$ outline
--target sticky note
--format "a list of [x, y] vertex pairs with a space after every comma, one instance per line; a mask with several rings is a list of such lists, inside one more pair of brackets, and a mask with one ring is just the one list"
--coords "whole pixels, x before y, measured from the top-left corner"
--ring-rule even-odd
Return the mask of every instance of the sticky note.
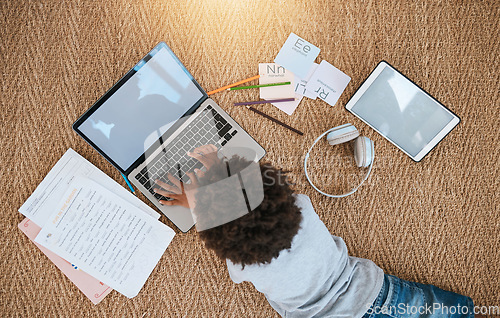
[[316, 93], [318, 97], [328, 103], [329, 105], [334, 106], [351, 79], [350, 77], [326, 61], [323, 60], [306, 84], [306, 90]]
[[302, 79], [306, 77], [317, 56], [319, 55], [320, 49], [292, 32], [276, 57], [274, 62], [289, 70]]

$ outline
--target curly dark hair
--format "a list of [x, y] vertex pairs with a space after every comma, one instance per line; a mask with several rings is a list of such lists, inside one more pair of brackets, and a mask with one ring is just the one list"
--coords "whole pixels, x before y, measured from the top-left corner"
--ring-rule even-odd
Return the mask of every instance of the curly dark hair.
[[[243, 212], [245, 215], [222, 225], [202, 231], [199, 234], [206, 247], [215, 251], [216, 255], [222, 259], [228, 259], [237, 264], [245, 265], [270, 263], [272, 259], [277, 257], [282, 250], [290, 248], [292, 240], [299, 230], [302, 217], [300, 209], [295, 203], [295, 197], [287, 181], [286, 172], [267, 164], [260, 164], [260, 173], [246, 174], [245, 190], [248, 198], [253, 191], [262, 190], [261, 185], [264, 187], [264, 198], [260, 205], [247, 214], [248, 210]], [[241, 196], [241, 188], [226, 186], [216, 186], [204, 191], [199, 190], [195, 197], [196, 203], [194, 214], [198, 216], [203, 215], [203, 220], [223, 211], [234, 210], [234, 202], [237, 195]], [[232, 176], [240, 172], [251, 164], [256, 164], [236, 156], [229, 160], [211, 167], [199, 181], [201, 190], [204, 185], [212, 184], [228, 177], [228, 170]], [[260, 189], [253, 189], [246, 184], [258, 184]], [[253, 177], [256, 182], [247, 182]], [[236, 213], [240, 211], [232, 211]]]

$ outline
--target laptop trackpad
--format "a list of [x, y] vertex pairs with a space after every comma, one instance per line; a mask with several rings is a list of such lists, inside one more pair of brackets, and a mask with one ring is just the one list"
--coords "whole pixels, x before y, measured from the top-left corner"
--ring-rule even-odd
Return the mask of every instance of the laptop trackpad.
[[183, 232], [187, 232], [194, 224], [190, 209], [180, 206], [162, 206], [158, 202], [159, 207], [161, 206], [160, 211], [166, 216]]

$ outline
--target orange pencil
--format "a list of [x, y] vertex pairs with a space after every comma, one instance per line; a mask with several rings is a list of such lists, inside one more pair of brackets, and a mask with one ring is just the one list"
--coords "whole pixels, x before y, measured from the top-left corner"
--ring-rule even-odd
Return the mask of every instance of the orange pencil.
[[260, 75], [256, 75], [256, 76], [251, 77], [247, 79], [237, 82], [233, 84], [228, 85], [212, 91], [208, 92], [207, 95], [211, 95], [218, 92], [225, 90], [225, 89], [233, 87], [250, 81], [260, 78]]

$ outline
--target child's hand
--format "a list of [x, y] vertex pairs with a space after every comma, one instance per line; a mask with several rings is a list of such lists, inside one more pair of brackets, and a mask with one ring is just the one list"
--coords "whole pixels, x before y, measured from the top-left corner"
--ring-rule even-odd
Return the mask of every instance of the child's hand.
[[[195, 190], [198, 186], [198, 177], [202, 177], [205, 173], [199, 169], [195, 169], [195, 173], [191, 172], [185, 174], [190, 178], [191, 183], [187, 184], [182, 182], [171, 174], [167, 174], [167, 178], [174, 184], [174, 186], [167, 184], [160, 180], [156, 180], [156, 184], [162, 188], [155, 188], [154, 191], [163, 196], [172, 198], [172, 201], [160, 200], [159, 202], [164, 205], [178, 205], [193, 209], [195, 206], [189, 206], [194, 204], [194, 198]], [[204, 145], [193, 150], [193, 152], [186, 153], [191, 157], [201, 162], [207, 170], [215, 164], [221, 161], [220, 160], [217, 155], [218, 148], [213, 145]]]
[[[201, 162], [208, 171], [212, 166], [220, 161], [220, 160], [217, 154], [218, 150], [216, 146], [209, 144], [195, 148], [192, 152], [188, 152], [187, 155]], [[199, 169], [195, 169], [196, 175], [201, 178], [205, 173]]]
[[191, 182], [192, 183], [188, 184], [182, 182], [171, 174], [167, 174], [167, 178], [174, 184], [174, 186], [167, 184], [159, 179], [154, 182], [162, 188], [155, 188], [154, 191], [159, 194], [163, 196], [172, 198], [173, 200], [168, 201], [166, 200], [160, 200], [159, 202], [164, 205], [179, 205], [190, 209], [189, 201], [194, 202], [194, 191], [190, 191], [196, 189], [198, 185], [198, 181], [196, 176], [193, 172], [189, 172], [185, 174], [190, 178]]

